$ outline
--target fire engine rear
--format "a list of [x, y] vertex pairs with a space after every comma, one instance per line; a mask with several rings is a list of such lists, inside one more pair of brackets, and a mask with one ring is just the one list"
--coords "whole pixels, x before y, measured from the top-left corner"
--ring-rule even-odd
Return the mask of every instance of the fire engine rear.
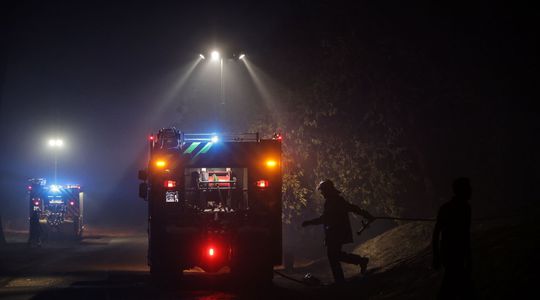
[[226, 266], [235, 277], [270, 282], [273, 276], [273, 266], [281, 263], [282, 256], [281, 189], [281, 138], [260, 139], [258, 134], [223, 135], [183, 133], [174, 128], [166, 128], [149, 137], [150, 153], [147, 169], [139, 171], [139, 179], [145, 181], [139, 185], [139, 195], [148, 201], [148, 230], [149, 236], [148, 261], [152, 276], [175, 276], [190, 268], [198, 267], [208, 272], [216, 272]]
[[[71, 237], [80, 238], [83, 232], [83, 194], [80, 185], [47, 185], [45, 179], [41, 178], [29, 179], [28, 191], [29, 199], [29, 217], [31, 218], [33, 214], [37, 213], [39, 217], [39, 221], [46, 233], [60, 233]], [[31, 225], [29, 230], [36, 230]]]

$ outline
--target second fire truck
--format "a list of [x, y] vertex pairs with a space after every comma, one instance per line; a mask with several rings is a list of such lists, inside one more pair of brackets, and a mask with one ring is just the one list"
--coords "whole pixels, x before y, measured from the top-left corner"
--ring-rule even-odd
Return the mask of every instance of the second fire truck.
[[[29, 214], [30, 219], [34, 216], [38, 218], [42, 228], [46, 234], [55, 233], [60, 233], [66, 237], [81, 238], [83, 233], [83, 207], [84, 194], [81, 189], [80, 185], [73, 184], [69, 185], [47, 185], [46, 179], [42, 178], [30, 179], [28, 184]], [[36, 230], [31, 225], [30, 230]]]

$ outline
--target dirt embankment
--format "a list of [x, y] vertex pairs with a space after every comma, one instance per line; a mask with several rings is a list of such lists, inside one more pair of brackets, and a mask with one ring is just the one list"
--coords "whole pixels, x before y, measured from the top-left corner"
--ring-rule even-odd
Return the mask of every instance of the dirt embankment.
[[[353, 252], [370, 258], [367, 275], [359, 275], [359, 266], [343, 264], [345, 275], [350, 279], [345, 289], [347, 295], [355, 294], [360, 299], [435, 299], [442, 279], [443, 271], [432, 270], [431, 238], [434, 222], [409, 222], [389, 230], [384, 233], [357, 246]], [[540, 210], [536, 208], [490, 219], [476, 220], [472, 223], [473, 282], [477, 299], [516, 299], [533, 290], [535, 269], [539, 265], [538, 245], [540, 245], [539, 224], [535, 219]], [[317, 276], [324, 282], [331, 282], [332, 279], [326, 258], [321, 258], [301, 267], [296, 270], [298, 276], [309, 272]]]
[[[540, 244], [539, 225], [535, 218], [538, 210], [534, 209], [503, 217], [473, 221], [472, 227], [473, 279], [477, 299], [512, 299], [533, 290], [533, 283], [534, 266], [538, 266], [540, 261], [537, 251]], [[371, 274], [363, 278], [353, 274], [359, 270], [354, 266], [346, 265], [344, 269], [364, 286], [362, 293], [369, 299], [434, 299], [442, 279], [442, 271], [436, 271], [431, 268], [432, 259], [430, 242], [434, 224], [430, 222], [412, 222], [392, 229], [364, 243], [355, 249], [355, 253], [370, 257]]]

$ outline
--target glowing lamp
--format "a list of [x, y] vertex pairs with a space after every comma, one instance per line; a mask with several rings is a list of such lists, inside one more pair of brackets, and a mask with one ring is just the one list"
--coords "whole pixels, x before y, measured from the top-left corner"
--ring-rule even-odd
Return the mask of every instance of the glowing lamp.
[[241, 59], [242, 61], [245, 56], [245, 54], [241, 54], [239, 57], [240, 61]]
[[217, 136], [213, 136], [211, 139], [212, 143], [217, 143], [219, 141], [219, 137]]
[[164, 183], [164, 187], [171, 188], [175, 187], [176, 185], [176, 181], [172, 180], [166, 180]]
[[208, 255], [210, 256], [214, 256], [215, 254], [215, 249], [213, 248], [209, 248], [208, 251]]
[[166, 162], [163, 160], [157, 160], [155, 163], [156, 167], [160, 168], [164, 168], [166, 166]]
[[51, 139], [48, 141], [48, 145], [52, 147], [58, 147], [60, 148], [64, 146], [64, 144], [63, 140], [59, 139]]
[[60, 191], [60, 187], [56, 185], [51, 185], [50, 188], [51, 191], [55, 193], [58, 193]]
[[269, 182], [266, 180], [259, 180], [256, 182], [256, 186], [260, 188], [265, 188], [269, 186]]
[[199, 54], [199, 56], [201, 59], [205, 59], [205, 56], [203, 54]]
[[265, 163], [267, 167], [272, 168], [276, 167], [277, 165], [277, 161], [273, 160], [267, 160]]
[[217, 51], [212, 51], [211, 54], [211, 59], [214, 61], [216, 61], [220, 59], [220, 53]]
[[70, 201], [69, 204], [72, 206], [74, 206], [75, 202], [74, 201]]

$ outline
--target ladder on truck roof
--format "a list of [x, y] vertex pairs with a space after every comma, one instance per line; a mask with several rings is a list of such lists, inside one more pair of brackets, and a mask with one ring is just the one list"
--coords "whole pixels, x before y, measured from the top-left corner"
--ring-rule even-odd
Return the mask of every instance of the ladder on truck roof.
[[182, 143], [187, 142], [248, 142], [259, 142], [259, 133], [251, 133], [229, 134], [203, 133], [181, 133], [181, 139]]
[[158, 139], [178, 139], [181, 144], [188, 142], [252, 142], [260, 142], [260, 137], [258, 132], [254, 133], [235, 133], [237, 134], [229, 133], [189, 133], [183, 132], [179, 130], [174, 127], [164, 128], [160, 129], [157, 135]]

